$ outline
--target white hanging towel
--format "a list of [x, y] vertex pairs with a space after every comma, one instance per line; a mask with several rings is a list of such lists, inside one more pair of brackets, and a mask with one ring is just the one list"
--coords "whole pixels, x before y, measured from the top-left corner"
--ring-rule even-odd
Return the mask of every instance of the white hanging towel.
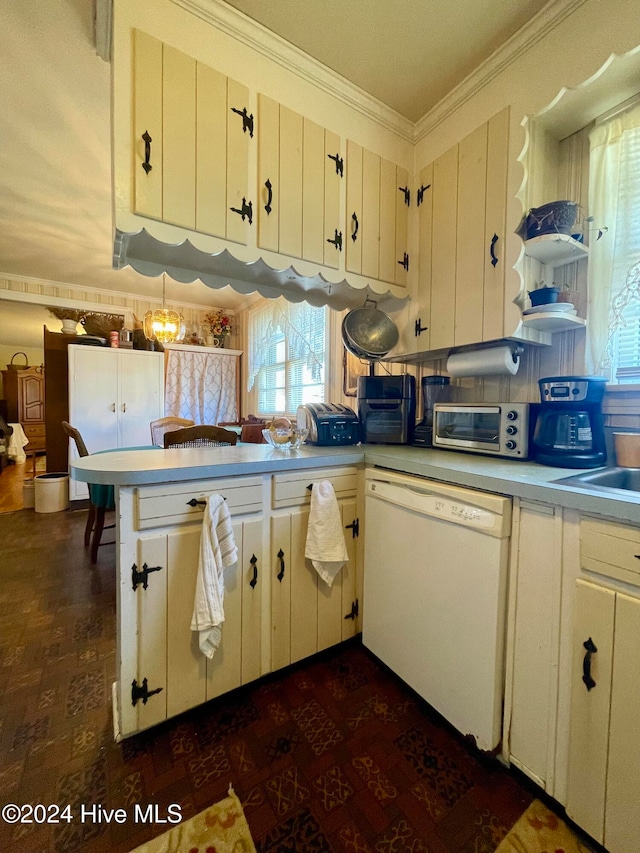
[[311, 492], [311, 504], [305, 550], [305, 557], [310, 560], [321, 578], [330, 586], [338, 573], [349, 557], [344, 539], [341, 515], [332, 483], [328, 480], [322, 480], [313, 484]]
[[213, 494], [209, 497], [204, 513], [201, 538], [198, 571], [191, 627], [191, 631], [199, 631], [199, 646], [202, 653], [208, 658], [212, 658], [221, 641], [221, 626], [224, 620], [224, 569], [237, 563], [237, 551], [229, 511], [221, 495]]

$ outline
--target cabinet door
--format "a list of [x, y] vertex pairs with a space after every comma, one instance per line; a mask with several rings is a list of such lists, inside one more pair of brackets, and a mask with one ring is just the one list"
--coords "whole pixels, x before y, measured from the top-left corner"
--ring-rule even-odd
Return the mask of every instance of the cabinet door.
[[28, 375], [19, 375], [18, 393], [19, 397], [19, 420], [23, 427], [36, 423], [41, 424], [44, 420], [44, 378], [43, 373], [29, 370], [22, 372]]
[[[119, 446], [118, 419], [118, 366], [117, 359], [118, 351], [109, 348], [70, 346], [68, 350], [69, 368], [69, 415], [71, 424], [80, 431], [89, 453], [116, 448]], [[76, 451], [72, 447], [72, 458]]]
[[418, 350], [428, 350], [430, 346], [432, 267], [433, 188], [433, 164], [429, 164], [420, 171], [420, 186], [417, 192], [416, 202], [419, 212], [419, 256], [418, 260], [419, 266], [418, 289], [415, 312], [410, 317], [409, 335], [413, 335], [414, 341], [412, 348]]
[[362, 248], [363, 244], [362, 231], [363, 209], [363, 151], [360, 145], [348, 140], [347, 145], [346, 165], [347, 223], [345, 230], [346, 258], [346, 270], [358, 274], [362, 273]]
[[118, 398], [118, 447], [134, 447], [150, 445], [150, 422], [163, 416], [164, 403], [163, 376], [164, 361], [162, 354], [152, 353], [138, 353], [127, 350], [121, 350], [117, 352], [118, 364], [119, 389]]
[[263, 556], [262, 535], [263, 521], [261, 517], [243, 522], [241, 546], [241, 559], [238, 564], [241, 571], [239, 576], [242, 580], [242, 684], [256, 680], [263, 674], [262, 663], [262, 592], [266, 580]]
[[380, 161], [380, 196], [379, 208], [380, 212], [379, 249], [379, 278], [384, 281], [393, 283], [395, 279], [396, 265], [396, 236], [395, 232], [397, 183], [396, 178], [396, 165], [383, 158]]
[[430, 349], [438, 349], [453, 346], [454, 340], [456, 270], [457, 231], [457, 219], [458, 146], [454, 146], [435, 161], [433, 167], [433, 216], [431, 258], [431, 322]]
[[380, 157], [363, 148], [362, 155], [362, 218], [361, 222], [362, 244], [362, 275], [376, 279], [380, 277], [379, 257], [380, 233]]
[[133, 140], [134, 212], [158, 220], [162, 219], [163, 159], [162, 118], [162, 77], [163, 43], [139, 30], [133, 30]]
[[616, 853], [636, 853], [639, 845], [640, 809], [640, 720], [640, 680], [638, 676], [638, 662], [640, 658], [640, 600], [618, 593], [616, 598], [615, 637], [613, 671], [611, 695], [611, 711], [609, 741], [609, 756], [607, 774], [604, 846]]
[[331, 240], [335, 240], [335, 231], [341, 232], [343, 251], [346, 236], [340, 228], [340, 193], [344, 170], [344, 161], [340, 153], [340, 140], [337, 135], [325, 129], [324, 134], [324, 235], [323, 248], [325, 265], [335, 269], [339, 268], [340, 250]]
[[165, 222], [191, 229], [196, 227], [196, 64], [195, 60], [165, 44], [163, 50], [162, 84], [163, 110], [163, 189], [162, 218]]
[[456, 346], [482, 341], [483, 331], [483, 293], [485, 222], [487, 138], [487, 125], [484, 124], [460, 142], [458, 148], [458, 187], [457, 200], [455, 273], [456, 279], [455, 300], [455, 322], [454, 341]]
[[[323, 264], [325, 256], [324, 197], [325, 173], [325, 151], [324, 128], [305, 118], [303, 122], [303, 188], [302, 211], [302, 258], [315, 263]], [[334, 255], [338, 252], [334, 248]]]
[[[581, 580], [577, 580], [574, 625], [570, 736], [569, 741], [568, 783], [566, 811], [573, 820], [602, 845], [604, 836], [605, 784], [607, 776], [607, 761], [614, 633], [615, 592]], [[584, 643], [591, 640], [598, 650], [590, 656], [590, 673], [595, 684], [589, 690], [583, 681], [586, 651]]]
[[227, 115], [227, 77], [198, 61], [196, 68], [196, 218], [195, 227], [197, 231], [219, 237], [226, 238], [227, 206], [227, 134], [220, 129], [226, 129]]
[[303, 176], [303, 121], [302, 116], [280, 105], [280, 139], [279, 166], [280, 176], [279, 193], [280, 197], [279, 220], [279, 245], [281, 253], [298, 258], [302, 257], [302, 198]]
[[[271, 551], [270, 570], [271, 602], [271, 669], [275, 671], [291, 664], [291, 614], [293, 561], [291, 550], [291, 514], [272, 517], [270, 547]], [[298, 604], [296, 599], [296, 610]]]
[[409, 260], [408, 243], [408, 223], [410, 202], [409, 187], [408, 181], [409, 179], [407, 170], [396, 166], [395, 221], [395, 253], [394, 280], [396, 285], [406, 286]]
[[304, 557], [309, 516], [309, 510], [305, 508], [291, 512], [291, 598], [292, 602], [291, 617], [291, 662], [298, 661], [318, 652], [319, 622], [320, 618], [318, 602], [320, 580], [311, 562]]
[[258, 222], [258, 246], [269, 251], [279, 252], [279, 226], [280, 204], [279, 179], [280, 169], [279, 147], [280, 133], [280, 113], [278, 103], [259, 93], [258, 100], [258, 208], [257, 214]]
[[[243, 244], [248, 242], [249, 228], [251, 224], [247, 215], [242, 216], [244, 203], [249, 204], [248, 177], [249, 144], [253, 134], [245, 116], [248, 111], [248, 88], [227, 77], [227, 232], [227, 239]], [[252, 120], [252, 115], [248, 114], [248, 119]]]
[[224, 571], [224, 614], [225, 618], [222, 628], [221, 642], [212, 659], [207, 660], [206, 675], [206, 699], [209, 700], [236, 688], [242, 684], [242, 598], [243, 586], [241, 577], [243, 561], [243, 521], [234, 521], [232, 525], [236, 544], [238, 548], [238, 563]]
[[561, 520], [553, 508], [521, 502], [517, 516], [517, 538], [513, 543], [512, 579], [515, 586], [511, 604], [513, 624], [511, 695], [511, 715], [504, 725], [509, 731], [509, 759], [543, 788], [548, 790], [552, 772], [556, 715], [557, 684], [562, 565], [562, 543]]
[[502, 337], [504, 333], [505, 242], [508, 156], [509, 136], [509, 108], [505, 108], [488, 122], [485, 227], [483, 254], [484, 262], [484, 287], [482, 340], [494, 340]]

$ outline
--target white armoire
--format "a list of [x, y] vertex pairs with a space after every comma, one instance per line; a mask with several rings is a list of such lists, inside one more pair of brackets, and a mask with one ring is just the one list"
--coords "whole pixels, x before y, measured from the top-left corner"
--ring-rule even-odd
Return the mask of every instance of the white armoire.
[[[151, 445], [150, 422], [164, 415], [164, 357], [162, 353], [125, 349], [80, 345], [69, 345], [68, 350], [69, 390], [69, 422], [79, 430], [90, 453], [117, 448], [147, 446]], [[88, 498], [86, 484], [70, 479], [70, 499], [75, 500]], [[78, 456], [75, 446], [70, 442], [70, 461]]]

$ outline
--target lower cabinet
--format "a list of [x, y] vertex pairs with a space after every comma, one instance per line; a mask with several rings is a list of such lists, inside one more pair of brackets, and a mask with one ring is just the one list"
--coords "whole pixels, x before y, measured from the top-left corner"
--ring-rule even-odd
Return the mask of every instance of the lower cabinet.
[[[580, 556], [583, 576], [576, 581], [574, 604], [573, 655], [566, 813], [612, 853], [635, 853], [640, 847], [640, 682], [638, 675], [640, 651], [640, 528], [585, 516], [580, 525]], [[584, 576], [589, 571], [597, 571], [597, 578]]]
[[507, 675], [504, 731], [508, 733], [508, 760], [546, 790], [552, 790], [553, 783], [558, 673], [562, 563], [562, 517], [560, 508], [516, 499], [514, 504], [511, 560]]
[[[274, 671], [352, 637], [358, 630], [358, 530], [357, 499], [358, 469], [354, 465], [335, 468], [147, 486], [119, 489], [118, 675], [114, 699], [116, 738], [127, 737]], [[238, 555], [237, 564], [225, 571], [224, 619], [221, 644], [210, 661], [199, 650], [198, 635], [190, 629], [198, 570], [203, 506], [212, 493], [223, 495], [230, 512]], [[349, 557], [330, 588], [304, 558], [309, 512], [309, 484], [330, 477], [338, 497]]]
[[339, 501], [343, 526], [346, 530], [349, 559], [337, 575], [330, 587], [319, 576], [312, 564], [304, 555], [309, 516], [309, 508], [300, 508], [271, 517], [271, 548], [270, 571], [271, 595], [271, 657], [272, 671], [294, 663], [352, 637], [356, 632], [356, 620], [358, 607], [356, 588], [356, 550], [352, 524], [357, 523], [356, 500]]

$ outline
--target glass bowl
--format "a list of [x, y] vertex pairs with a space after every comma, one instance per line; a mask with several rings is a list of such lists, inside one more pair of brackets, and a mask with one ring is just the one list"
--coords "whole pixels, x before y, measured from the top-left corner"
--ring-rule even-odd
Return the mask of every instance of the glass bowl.
[[266, 442], [275, 449], [283, 451], [288, 451], [297, 449], [303, 444], [308, 434], [308, 429], [299, 429], [294, 426], [291, 430], [281, 429], [272, 430], [266, 429], [262, 429], [262, 434]]

